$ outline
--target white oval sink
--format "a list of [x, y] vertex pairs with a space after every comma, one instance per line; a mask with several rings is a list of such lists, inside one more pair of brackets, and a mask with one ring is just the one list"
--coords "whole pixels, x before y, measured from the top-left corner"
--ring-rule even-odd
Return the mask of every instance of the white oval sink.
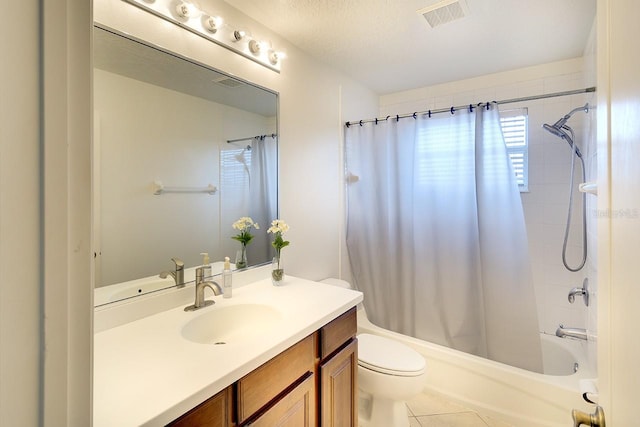
[[213, 307], [206, 312], [191, 320], [182, 328], [182, 336], [189, 341], [204, 344], [219, 344], [232, 342], [255, 336], [262, 333], [281, 319], [281, 313], [272, 307], [260, 304], [240, 304], [221, 307]]

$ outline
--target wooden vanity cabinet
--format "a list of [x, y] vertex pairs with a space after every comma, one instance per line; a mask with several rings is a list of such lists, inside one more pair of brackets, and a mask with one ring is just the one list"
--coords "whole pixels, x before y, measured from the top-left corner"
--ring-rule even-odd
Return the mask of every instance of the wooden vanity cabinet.
[[275, 426], [288, 427], [357, 427], [357, 365], [356, 310], [353, 308], [273, 358], [232, 385], [174, 421], [169, 426], [232, 427], [236, 426], [269, 427]]
[[353, 308], [320, 329], [320, 363], [319, 368], [320, 384], [319, 401], [320, 427], [354, 427], [358, 426], [357, 411], [358, 407], [357, 396], [357, 372], [358, 364], [356, 331], [357, 327], [356, 314], [357, 309]]
[[[291, 411], [297, 412], [295, 419], [299, 419], [302, 414], [307, 414], [311, 419], [304, 423], [294, 425], [305, 426], [316, 426], [312, 419], [316, 419], [314, 375], [317, 353], [317, 331], [278, 355], [238, 381], [236, 394], [238, 421], [238, 425], [290, 425], [287, 421]], [[274, 424], [267, 424], [265, 420], [272, 420]]]
[[309, 373], [289, 391], [288, 391], [270, 407], [246, 425], [253, 427], [312, 427], [317, 425], [316, 420], [316, 395], [315, 374]]
[[232, 419], [233, 391], [233, 387], [229, 386], [193, 409], [167, 425], [174, 427], [230, 427], [235, 425]]

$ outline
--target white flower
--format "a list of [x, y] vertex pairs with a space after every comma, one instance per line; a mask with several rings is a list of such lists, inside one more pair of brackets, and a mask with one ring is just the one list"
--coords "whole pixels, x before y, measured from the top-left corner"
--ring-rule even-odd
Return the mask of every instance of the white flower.
[[242, 217], [233, 223], [232, 227], [242, 232], [248, 230], [252, 227], [256, 229], [256, 230], [259, 229], [259, 225], [253, 221], [250, 217]]
[[267, 231], [274, 234], [278, 233], [282, 234], [288, 231], [289, 230], [289, 226], [282, 220], [278, 219], [271, 221], [271, 226]]

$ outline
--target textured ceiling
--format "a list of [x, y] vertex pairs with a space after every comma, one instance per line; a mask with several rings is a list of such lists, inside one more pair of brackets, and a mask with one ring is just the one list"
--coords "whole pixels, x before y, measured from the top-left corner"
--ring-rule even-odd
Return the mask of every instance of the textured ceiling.
[[417, 11], [438, 1], [434, 0], [226, 0], [229, 4], [268, 27], [317, 59], [346, 73], [380, 94], [394, 92], [581, 56], [594, 20], [597, 0], [466, 0], [469, 16], [432, 29]]

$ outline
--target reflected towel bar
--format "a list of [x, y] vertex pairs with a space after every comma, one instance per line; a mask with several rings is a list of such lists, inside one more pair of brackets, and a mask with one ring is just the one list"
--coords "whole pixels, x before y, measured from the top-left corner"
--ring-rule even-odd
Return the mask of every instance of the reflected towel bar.
[[165, 193], [207, 193], [210, 195], [214, 195], [217, 191], [217, 187], [209, 183], [208, 186], [203, 188], [179, 187], [167, 187], [163, 185], [161, 181], [154, 181], [152, 185], [152, 190], [154, 195], [161, 195]]

